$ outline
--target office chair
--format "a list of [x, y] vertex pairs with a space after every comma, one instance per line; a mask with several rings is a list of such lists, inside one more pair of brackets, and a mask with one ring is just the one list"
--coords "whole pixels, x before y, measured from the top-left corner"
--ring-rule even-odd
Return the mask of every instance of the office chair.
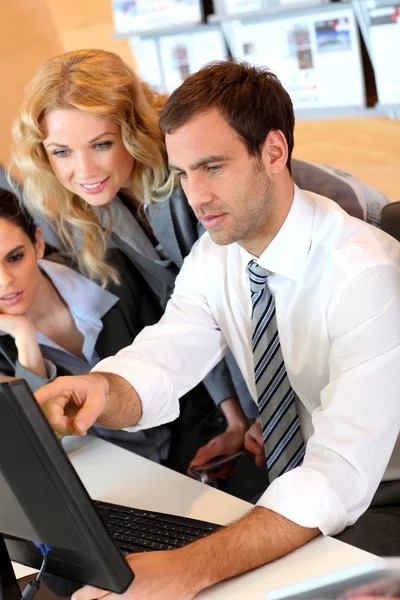
[[381, 214], [381, 226], [382, 230], [386, 232], [399, 241], [400, 241], [400, 202], [393, 202], [383, 207]]

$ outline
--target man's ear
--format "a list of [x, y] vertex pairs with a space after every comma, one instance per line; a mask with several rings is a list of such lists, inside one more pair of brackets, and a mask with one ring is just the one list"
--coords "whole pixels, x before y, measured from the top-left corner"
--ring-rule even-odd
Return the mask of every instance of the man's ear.
[[288, 145], [285, 137], [282, 131], [278, 130], [271, 130], [268, 134], [262, 148], [262, 159], [270, 174], [273, 175], [277, 175], [285, 169], [288, 157]]
[[45, 251], [45, 242], [44, 242], [41, 230], [38, 226], [35, 233], [35, 236], [36, 240], [35, 245], [37, 258], [39, 259], [43, 258]]

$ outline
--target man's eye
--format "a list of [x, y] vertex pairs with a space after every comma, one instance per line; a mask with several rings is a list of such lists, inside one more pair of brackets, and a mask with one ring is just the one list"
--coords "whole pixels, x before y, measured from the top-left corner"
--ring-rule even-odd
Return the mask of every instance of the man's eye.
[[222, 166], [213, 165], [215, 166], [208, 166], [207, 168], [208, 172], [213, 173], [218, 173], [220, 171], [221, 167]]
[[12, 262], [11, 263], [19, 261], [24, 257], [24, 255], [23, 253], [19, 253], [14, 255], [13, 254], [10, 258], [9, 256], [8, 262]]
[[179, 172], [177, 175], [179, 179], [187, 179], [187, 174], [183, 172]]

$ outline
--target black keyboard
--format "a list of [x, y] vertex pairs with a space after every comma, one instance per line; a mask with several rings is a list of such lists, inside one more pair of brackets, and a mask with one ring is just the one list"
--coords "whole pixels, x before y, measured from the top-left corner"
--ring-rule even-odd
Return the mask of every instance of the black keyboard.
[[195, 540], [206, 536], [220, 528], [222, 526], [189, 518], [131, 508], [99, 501], [93, 502], [112, 537], [124, 556], [131, 553], [173, 549], [181, 547]]

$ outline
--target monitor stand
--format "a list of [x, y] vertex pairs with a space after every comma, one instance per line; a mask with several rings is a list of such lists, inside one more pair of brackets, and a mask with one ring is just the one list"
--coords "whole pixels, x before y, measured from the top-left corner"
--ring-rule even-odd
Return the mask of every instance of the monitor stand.
[[3, 536], [0, 533], [0, 600], [21, 600], [21, 594], [14, 572]]

